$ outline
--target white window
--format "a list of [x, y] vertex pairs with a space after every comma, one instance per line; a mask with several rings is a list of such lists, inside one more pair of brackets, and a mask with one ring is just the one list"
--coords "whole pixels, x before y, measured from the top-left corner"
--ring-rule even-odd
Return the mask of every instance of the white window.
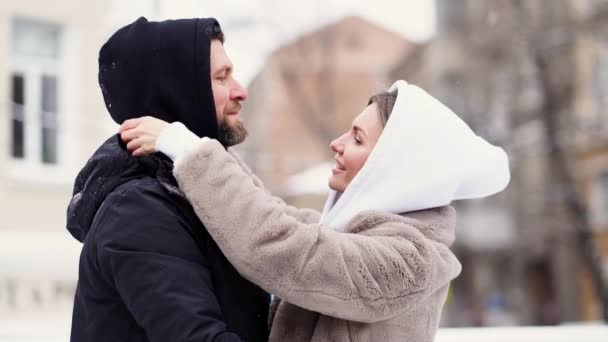
[[590, 213], [595, 227], [599, 229], [604, 229], [608, 228], [608, 171], [606, 171], [595, 177], [591, 191]]
[[66, 63], [65, 54], [62, 48], [63, 31], [60, 25], [16, 18], [11, 21], [11, 32], [9, 72], [9, 93], [11, 117], [9, 149], [13, 175], [18, 178], [29, 178], [33, 180], [55, 177], [66, 166], [65, 139], [66, 131], [64, 126], [66, 119], [64, 67]]
[[593, 67], [592, 79], [593, 99], [595, 110], [592, 125], [601, 129], [607, 128], [608, 124], [606, 123], [608, 116], [607, 110], [608, 102], [608, 43], [605, 43], [599, 47]]

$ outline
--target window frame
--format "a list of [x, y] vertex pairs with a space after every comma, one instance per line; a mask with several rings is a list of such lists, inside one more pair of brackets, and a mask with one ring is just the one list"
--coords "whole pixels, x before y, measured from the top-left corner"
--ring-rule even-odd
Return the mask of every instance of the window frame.
[[594, 230], [599, 231], [608, 230], [608, 168], [607, 168], [594, 174], [591, 180], [591, 189], [589, 210], [589, 214], [592, 224]]
[[594, 106], [593, 110], [592, 127], [599, 129], [605, 129], [608, 125], [605, 121], [607, 117], [606, 110], [606, 105], [608, 105], [608, 78], [608, 71], [605, 69], [608, 68], [608, 41], [601, 39], [603, 40], [598, 40], [598, 47], [592, 63], [592, 70], [590, 83], [592, 100]]
[[[77, 35], [69, 25], [62, 23], [42, 21], [25, 17], [14, 17], [9, 24], [8, 39], [14, 39], [15, 35], [14, 29], [17, 21], [23, 21], [35, 24], [39, 23], [59, 29], [58, 49], [57, 58], [37, 56], [26, 56], [18, 54], [11, 46], [7, 54], [8, 58], [6, 80], [9, 84], [7, 93], [8, 103], [8, 123], [12, 126], [13, 113], [12, 104], [12, 79], [15, 74], [23, 75], [25, 84], [24, 89], [25, 104], [24, 109], [24, 158], [14, 157], [12, 151], [13, 128], [9, 128], [9, 146], [4, 147], [7, 154], [7, 176], [12, 185], [23, 186], [57, 186], [66, 187], [72, 184], [75, 172], [76, 144], [68, 144], [68, 140], [75, 141], [79, 140], [77, 116], [73, 115], [78, 107], [78, 81], [76, 77], [79, 65], [77, 55], [79, 49]], [[56, 163], [44, 163], [42, 153], [42, 76], [55, 77], [57, 90], [56, 107], [57, 122]]]

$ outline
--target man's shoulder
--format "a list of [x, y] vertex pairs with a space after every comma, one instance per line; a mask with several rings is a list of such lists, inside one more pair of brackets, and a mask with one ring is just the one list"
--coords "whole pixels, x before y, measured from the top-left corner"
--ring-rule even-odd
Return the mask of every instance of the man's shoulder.
[[143, 178], [138, 178], [129, 180], [118, 186], [110, 193], [108, 195], [105, 202], [124, 201], [126, 199], [143, 197], [143, 199], [156, 200], [167, 198], [168, 200], [170, 196], [159, 181], [150, 177], [145, 177]]
[[193, 225], [178, 208], [172, 195], [164, 187], [161, 183], [153, 179], [139, 179], [130, 181], [116, 188], [107, 198], [100, 210], [94, 224], [95, 235], [93, 239], [95, 244], [101, 247], [108, 246], [137, 251], [153, 251], [171, 255], [182, 255], [193, 260], [200, 258], [198, 250], [202, 247], [202, 236], [197, 232], [200, 228]]
[[130, 180], [120, 185], [107, 195], [102, 208], [115, 205], [126, 205], [136, 211], [140, 210], [148, 212], [151, 207], [160, 210], [180, 213], [179, 217], [185, 212], [184, 208], [189, 208], [190, 204], [185, 196], [177, 186], [176, 184], [166, 183], [150, 177], [144, 177]]
[[151, 178], [140, 178], [131, 180], [120, 185], [109, 194], [98, 212], [98, 223], [112, 230], [125, 230], [119, 223], [126, 224], [130, 230], [145, 229], [146, 226], [164, 224], [166, 230], [189, 228], [189, 221], [180, 208], [183, 204], [180, 199], [158, 180]]

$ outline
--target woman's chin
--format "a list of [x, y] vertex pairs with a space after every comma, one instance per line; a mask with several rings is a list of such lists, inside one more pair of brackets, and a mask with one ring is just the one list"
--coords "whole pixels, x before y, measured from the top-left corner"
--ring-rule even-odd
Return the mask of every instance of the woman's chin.
[[333, 178], [335, 177], [330, 177], [328, 184], [330, 189], [335, 191], [338, 192], [343, 192], [345, 187], [341, 185], [343, 184], [337, 180]]

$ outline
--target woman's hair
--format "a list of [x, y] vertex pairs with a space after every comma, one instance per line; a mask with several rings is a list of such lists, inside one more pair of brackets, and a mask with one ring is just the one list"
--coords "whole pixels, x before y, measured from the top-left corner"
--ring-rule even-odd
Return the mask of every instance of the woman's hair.
[[389, 117], [392, 111], [397, 98], [397, 91], [391, 92], [387, 92], [385, 91], [372, 96], [369, 100], [367, 105], [370, 105], [375, 102], [378, 108], [379, 115], [383, 128], [385, 127]]

